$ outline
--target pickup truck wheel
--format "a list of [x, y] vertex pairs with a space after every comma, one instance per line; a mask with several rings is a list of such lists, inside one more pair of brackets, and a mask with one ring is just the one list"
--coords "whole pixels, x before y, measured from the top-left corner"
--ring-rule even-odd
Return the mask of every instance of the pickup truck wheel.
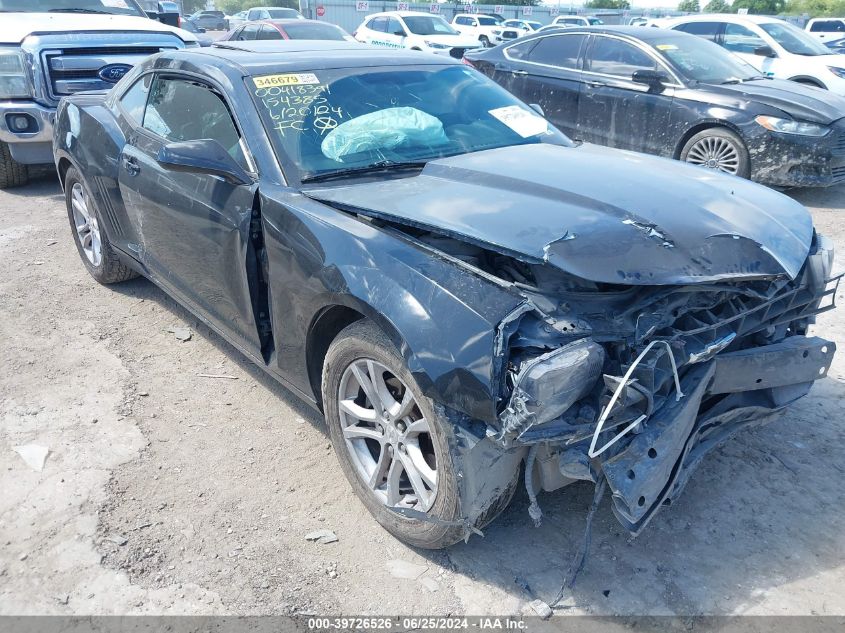
[[75, 168], [71, 167], [67, 172], [65, 179], [66, 206], [74, 239], [81, 258], [89, 273], [99, 282], [103, 284], [117, 283], [137, 277], [137, 273], [123, 263], [111, 245], [101, 220], [101, 215], [83, 180]]
[[20, 164], [12, 158], [8, 144], [0, 141], [0, 189], [3, 189], [20, 186], [27, 184], [29, 180], [29, 171], [27, 165]]
[[680, 159], [689, 163], [742, 177], [747, 179], [750, 175], [750, 160], [748, 151], [742, 139], [732, 131], [722, 127], [705, 129], [691, 137], [687, 142], [681, 152]]
[[[447, 523], [459, 520], [462, 503], [459, 498], [457, 474], [449, 445], [450, 425], [436, 414], [431, 400], [425, 397], [390, 339], [371, 321], [365, 319], [356, 322], [341, 331], [328, 350], [323, 369], [322, 392], [325, 414], [331, 440], [343, 471], [356, 493], [376, 520], [393, 535], [410, 545], [430, 549], [439, 549], [455, 543], [464, 536], [464, 527]], [[405, 508], [425, 514], [430, 520], [406, 517], [395, 508]], [[493, 516], [485, 516], [482, 520], [489, 521]]]
[[483, 47], [488, 48], [492, 46], [488, 37], [484, 35], [480, 36], [479, 40]]

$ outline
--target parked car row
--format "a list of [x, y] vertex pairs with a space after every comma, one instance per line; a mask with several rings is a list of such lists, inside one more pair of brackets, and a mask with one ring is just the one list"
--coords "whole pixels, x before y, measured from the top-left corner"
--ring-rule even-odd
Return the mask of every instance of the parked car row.
[[[637, 535], [661, 509], [675, 502], [705, 454], [743, 429], [771, 420], [829, 372], [836, 344], [806, 333], [816, 314], [831, 308], [833, 251], [800, 204], [764, 186], [676, 161], [573, 142], [523, 101], [457, 59], [338, 41], [235, 41], [219, 46], [163, 52], [136, 65], [108, 94], [73, 95], [60, 102], [53, 155], [63, 185], [70, 228], [83, 265], [98, 282], [110, 285], [144, 274], [271, 376], [323, 414], [342, 471], [362, 503], [388, 531], [413, 546], [439, 549], [479, 532], [509, 504], [523, 472], [533, 522], [543, 518], [537, 495], [582, 480], [596, 485], [596, 502], [608, 486], [614, 513], [626, 531]], [[716, 45], [679, 32], [653, 31], [653, 38], [597, 28], [541, 33], [473, 56], [473, 60], [516, 60], [551, 69], [539, 47], [554, 46], [574, 67], [570, 74], [552, 72], [556, 92], [586, 74], [602, 84], [583, 114], [588, 130], [624, 122], [627, 110], [642, 107], [636, 120], [650, 131], [648, 112], [666, 122], [660, 89], [694, 92], [709, 81], [685, 48], [699, 42], [735, 80], [756, 89], [741, 63]], [[792, 125], [770, 109], [748, 128]], [[741, 99], [734, 82], [725, 84], [724, 102]], [[631, 88], [626, 108], [613, 91]], [[564, 106], [577, 121], [581, 111], [567, 98]], [[696, 99], [714, 99], [706, 88]]]

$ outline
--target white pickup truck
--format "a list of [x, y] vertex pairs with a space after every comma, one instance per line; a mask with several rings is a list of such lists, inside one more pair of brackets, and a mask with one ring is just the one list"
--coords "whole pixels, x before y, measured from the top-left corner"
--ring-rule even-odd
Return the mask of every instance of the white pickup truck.
[[845, 38], [845, 18], [814, 18], [809, 20], [804, 29], [825, 42], [832, 40], [836, 40]]
[[0, 0], [0, 189], [22, 185], [29, 180], [29, 165], [52, 164], [53, 119], [60, 97], [84, 91], [109, 89], [136, 63], [159, 51], [198, 46], [196, 38], [192, 33], [150, 19], [135, 0]]

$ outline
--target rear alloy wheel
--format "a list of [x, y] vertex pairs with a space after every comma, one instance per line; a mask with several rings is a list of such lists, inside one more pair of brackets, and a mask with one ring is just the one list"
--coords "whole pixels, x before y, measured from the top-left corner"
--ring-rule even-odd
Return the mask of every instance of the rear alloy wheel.
[[[449, 439], [453, 432], [450, 421], [440, 419], [431, 400], [423, 395], [392, 341], [371, 321], [363, 319], [345, 328], [332, 343], [327, 353], [323, 369], [322, 393], [325, 416], [333, 446], [345, 475], [362, 502], [381, 525], [399, 539], [417, 547], [435, 549], [452, 545], [464, 536], [464, 528], [459, 521], [461, 514], [458, 479]], [[416, 517], [402, 515], [402, 509], [421, 513]], [[491, 520], [493, 516], [484, 516], [481, 520]]]
[[68, 215], [76, 245], [82, 260], [90, 274], [100, 283], [107, 284], [125, 281], [138, 276], [136, 272], [123, 263], [117, 253], [112, 247], [101, 221], [101, 215], [94, 200], [77, 170], [71, 166], [65, 177], [65, 192]]
[[750, 164], [748, 152], [741, 138], [731, 131], [724, 128], [711, 128], [698, 133], [689, 139], [682, 150], [680, 158], [685, 162], [745, 178], [750, 176]]

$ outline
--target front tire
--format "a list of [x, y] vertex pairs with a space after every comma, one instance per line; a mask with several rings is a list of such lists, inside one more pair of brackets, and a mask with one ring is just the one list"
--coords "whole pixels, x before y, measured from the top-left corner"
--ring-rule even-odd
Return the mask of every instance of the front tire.
[[65, 191], [67, 211], [74, 240], [83, 263], [91, 276], [101, 284], [109, 284], [123, 282], [138, 276], [136, 272], [124, 264], [111, 245], [101, 219], [101, 214], [85, 183], [75, 168], [70, 167], [65, 178]]
[[478, 39], [484, 48], [488, 48], [491, 47], [491, 43], [488, 37], [483, 35]]
[[[423, 394], [392, 342], [374, 323], [365, 319], [354, 323], [343, 330], [329, 348], [323, 369], [322, 392], [325, 414], [330, 436], [341, 466], [354, 491], [377, 521], [394, 536], [411, 545], [428, 549], [438, 549], [454, 544], [464, 536], [464, 526], [452, 523], [461, 518], [461, 501], [455, 464], [449, 447], [450, 425], [436, 414], [432, 401]], [[406, 508], [426, 514], [431, 520], [405, 517], [393, 508]]]
[[4, 142], [0, 142], [0, 189], [22, 186], [29, 182], [29, 171], [28, 166], [17, 162], [12, 158], [9, 146]]
[[717, 127], [704, 130], [691, 137], [684, 146], [680, 155], [680, 160], [696, 165], [713, 169], [748, 179], [750, 175], [750, 162], [749, 153], [742, 139], [735, 133], [727, 128]]

